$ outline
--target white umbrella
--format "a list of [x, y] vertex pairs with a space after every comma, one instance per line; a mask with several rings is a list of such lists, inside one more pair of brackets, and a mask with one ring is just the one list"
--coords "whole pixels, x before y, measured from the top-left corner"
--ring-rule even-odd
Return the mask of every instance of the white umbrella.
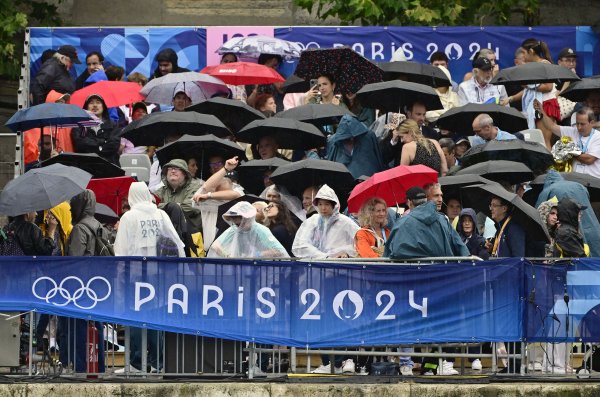
[[164, 76], [151, 80], [144, 86], [139, 93], [146, 97], [145, 101], [151, 103], [170, 104], [175, 94], [179, 91], [184, 91], [191, 99], [193, 103], [198, 103], [211, 98], [216, 95], [228, 94], [229, 90], [225, 84], [219, 79], [206, 74], [202, 74], [197, 72], [185, 72], [183, 73], [170, 73]]
[[253, 58], [257, 58], [262, 54], [270, 54], [279, 55], [287, 60], [295, 58], [299, 58], [302, 48], [296, 43], [268, 36], [256, 35], [257, 36], [240, 37], [236, 37], [229, 40], [225, 43], [216, 51], [218, 54], [231, 53], [237, 54], [241, 57]]

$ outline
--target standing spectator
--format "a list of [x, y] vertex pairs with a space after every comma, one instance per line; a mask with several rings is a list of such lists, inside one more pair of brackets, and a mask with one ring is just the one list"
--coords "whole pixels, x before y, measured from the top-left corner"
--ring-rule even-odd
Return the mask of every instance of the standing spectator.
[[453, 226], [456, 230], [459, 216], [462, 210], [462, 206], [460, 200], [454, 197], [452, 197], [447, 200], [446, 207], [446, 214], [452, 226]]
[[[459, 99], [457, 93], [448, 87], [436, 87], [435, 89], [438, 95], [443, 106], [443, 109], [437, 110], [431, 110], [426, 112], [426, 118], [427, 122], [432, 123], [436, 122], [438, 118], [442, 115], [447, 111], [455, 107], [459, 106]], [[437, 67], [451, 80], [450, 72], [446, 68], [442, 66]]]
[[162, 77], [163, 76], [170, 73], [177, 73], [188, 72], [190, 69], [183, 68], [178, 65], [178, 57], [175, 51], [170, 48], [166, 48], [161, 51], [157, 54], [155, 59], [158, 64], [152, 76], [152, 78]]
[[[253, 106], [255, 105], [256, 97], [260, 94], [272, 94], [276, 103], [277, 111], [280, 111], [284, 108], [283, 103], [284, 92], [283, 87], [283, 83], [272, 83], [274, 84], [256, 85], [252, 85], [246, 86], [247, 97], [246, 101], [248, 105]], [[277, 70], [283, 61], [283, 59], [280, 55], [272, 54], [260, 54], [257, 63], [271, 68]]]
[[94, 73], [99, 70], [103, 70], [103, 66], [104, 58], [102, 54], [96, 51], [92, 51], [86, 55], [86, 68], [77, 78], [75, 82], [75, 86], [77, 90], [83, 88], [87, 79]]
[[484, 104], [487, 103], [498, 103], [501, 105], [508, 105], [509, 101], [507, 93], [503, 85], [494, 85], [490, 83], [494, 73], [494, 69], [495, 65], [487, 57], [480, 57], [473, 60], [473, 70], [471, 78], [462, 82], [459, 86], [458, 92], [459, 102], [461, 106], [470, 103]]
[[440, 183], [432, 183], [425, 186], [424, 189], [426, 191], [427, 201], [432, 202], [435, 204], [436, 211], [441, 212], [443, 204], [443, 194]]
[[558, 224], [556, 231], [554, 245], [554, 256], [562, 258], [565, 257], [585, 257], [589, 256], [589, 248], [584, 242], [584, 238], [580, 231], [580, 212], [588, 208], [569, 198], [563, 198], [558, 203], [557, 208]]
[[491, 214], [491, 218], [495, 223], [496, 233], [494, 237], [493, 242], [488, 244], [488, 250], [491, 246], [491, 257], [525, 257], [526, 241], [526, 234], [522, 227], [514, 221], [511, 215], [513, 209], [512, 205], [501, 198], [495, 196], [491, 199], [489, 207]]
[[554, 242], [558, 225], [558, 209], [557, 211], [558, 200], [554, 197], [551, 199], [543, 202], [538, 206], [538, 210], [540, 214], [542, 220], [546, 226], [551, 239], [551, 244], [545, 244], [545, 257], [553, 257]]
[[53, 238], [57, 225], [48, 225], [48, 231], [47, 235], [53, 237], [44, 237], [42, 231], [35, 223], [37, 213], [34, 211], [11, 218], [9, 223], [5, 228], [6, 234], [13, 234], [16, 241], [22, 250], [24, 255], [29, 256], [50, 256], [56, 248], [56, 245]]
[[[559, 53], [557, 59], [557, 64], [566, 68], [573, 72], [575, 74], [577, 74], [576, 70], [577, 62], [577, 53], [571, 48], [567, 47], [562, 49]], [[556, 87], [558, 91], [562, 92], [568, 88], [571, 82], [560, 82]]]
[[292, 245], [298, 228], [297, 227], [292, 220], [290, 212], [283, 202], [273, 201], [264, 208], [265, 224], [271, 231], [271, 232], [286, 250], [289, 255], [292, 256]]
[[457, 231], [463, 243], [465, 244], [471, 255], [477, 256], [485, 260], [489, 259], [489, 253], [486, 247], [486, 240], [479, 234], [476, 226], [477, 222], [476, 221], [477, 217], [474, 210], [470, 208], [465, 208], [460, 213], [457, 227]]
[[75, 90], [75, 83], [69, 72], [74, 62], [80, 65], [81, 61], [78, 58], [76, 48], [70, 45], [65, 45], [60, 47], [56, 53], [42, 65], [40, 70], [35, 77], [31, 87], [33, 100], [33, 105], [44, 103], [47, 95], [51, 90], [63, 93], [72, 94]]
[[375, 120], [375, 110], [370, 108], [364, 107], [362, 105], [356, 94], [357, 93], [342, 93], [342, 105], [356, 115], [357, 119], [363, 123], [367, 127], [371, 126]]
[[374, 258], [383, 256], [385, 244], [390, 234], [390, 230], [387, 226], [387, 204], [382, 198], [374, 197], [366, 201], [362, 206], [359, 212], [358, 217], [359, 223], [361, 227], [356, 233], [355, 238], [355, 247], [359, 257], [368, 258]]
[[333, 76], [325, 74], [318, 77], [316, 87], [311, 87], [310, 91], [307, 92], [305, 96], [305, 104], [327, 104], [340, 105], [341, 102], [338, 96], [335, 95], [336, 89], [336, 82]]

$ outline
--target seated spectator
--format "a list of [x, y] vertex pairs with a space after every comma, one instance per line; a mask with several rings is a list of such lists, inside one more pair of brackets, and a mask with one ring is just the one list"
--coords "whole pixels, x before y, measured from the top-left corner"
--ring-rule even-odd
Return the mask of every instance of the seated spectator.
[[491, 257], [525, 257], [526, 243], [526, 234], [522, 227], [514, 221], [511, 215], [513, 209], [512, 205], [501, 198], [493, 196], [489, 206], [491, 214], [490, 218], [495, 222], [496, 233], [492, 242], [488, 243], [488, 250], [491, 246]]
[[542, 220], [545, 224], [549, 234], [550, 238], [550, 244], [544, 243], [545, 247], [545, 257], [553, 257], [554, 243], [558, 226], [558, 213], [557, 209], [558, 201], [555, 196], [551, 199], [543, 202], [537, 207], [539, 213]]
[[446, 210], [445, 212], [452, 226], [456, 229], [459, 216], [462, 210], [462, 206], [460, 200], [454, 197], [452, 197], [447, 199], [446, 206]]
[[361, 122], [367, 127], [370, 127], [374, 123], [375, 119], [375, 110], [370, 108], [364, 107], [362, 105], [356, 94], [357, 93], [342, 93], [342, 101], [341, 105], [345, 107], [353, 113], [357, 118]]
[[323, 74], [317, 78], [317, 86], [311, 88], [305, 95], [304, 99], [306, 104], [327, 104], [340, 105], [341, 102], [338, 96], [335, 95], [336, 87], [336, 83], [332, 75]]
[[334, 191], [328, 185], [323, 185], [316, 194], [313, 204], [317, 209], [318, 215], [313, 216], [303, 222], [297, 233], [293, 244], [292, 251], [295, 256], [301, 258], [345, 258], [357, 256], [354, 246], [354, 236], [359, 228], [357, 224], [345, 215], [339, 213], [339, 200]]
[[287, 207], [281, 202], [273, 201], [264, 208], [265, 224], [271, 231], [274, 236], [282, 245], [290, 256], [292, 256], [292, 245], [298, 228], [292, 220], [291, 214]]
[[487, 114], [483, 113], [476, 116], [472, 124], [472, 128], [475, 135], [472, 142], [473, 146], [482, 145], [490, 141], [512, 140], [517, 139], [515, 135], [501, 130], [498, 127], [494, 126], [494, 120]]
[[387, 205], [385, 200], [375, 197], [366, 201], [362, 206], [359, 212], [358, 217], [359, 223], [361, 227], [356, 233], [355, 238], [355, 247], [359, 257], [368, 258], [374, 258], [383, 256], [385, 244], [390, 234], [390, 230], [387, 226]]
[[33, 105], [44, 103], [48, 93], [52, 90], [62, 93], [70, 94], [75, 91], [75, 83], [69, 72], [74, 62], [80, 64], [75, 47], [69, 45], [65, 45], [60, 47], [56, 53], [41, 66], [41, 68], [35, 76], [31, 85]]
[[459, 85], [458, 94], [460, 107], [469, 103], [476, 103], [480, 104], [491, 103], [498, 103], [501, 105], [508, 105], [508, 97], [504, 85], [496, 85], [490, 84], [493, 74], [495, 64], [485, 57], [478, 57], [473, 62], [473, 73], [472, 77], [464, 81]]
[[125, 72], [124, 68], [115, 65], [111, 65], [105, 69], [105, 73], [107, 77], [108, 81], [123, 81], [124, 76]]
[[298, 197], [293, 195], [282, 185], [274, 185], [274, 184], [267, 187], [261, 192], [260, 197], [268, 201], [273, 202], [279, 202], [283, 203], [290, 212], [301, 222], [306, 219], [302, 204]]
[[307, 218], [309, 217], [309, 214], [313, 214], [316, 210], [313, 204], [314, 198], [318, 191], [318, 187], [314, 186], [310, 186], [305, 188], [302, 195], [302, 206]]
[[102, 97], [95, 94], [89, 96], [85, 102], [83, 108], [93, 113], [104, 122], [100, 125], [91, 127], [80, 127], [73, 129], [71, 135], [75, 148], [78, 153], [95, 153], [104, 158], [115, 165], [119, 165], [119, 154], [120, 144], [119, 131], [109, 117], [108, 110]]
[[569, 257], [586, 257], [590, 256], [589, 247], [585, 244], [583, 236], [580, 232], [580, 211], [585, 210], [587, 207], [581, 205], [576, 201], [569, 198], [559, 200], [557, 208], [558, 221], [559, 225], [556, 230], [554, 245], [554, 257], [566, 258]]
[[275, 100], [272, 94], [259, 94], [256, 98], [254, 108], [261, 112], [268, 118], [274, 116], [277, 110]]
[[414, 165], [421, 164], [435, 170], [442, 176], [446, 175], [447, 171], [446, 158], [439, 144], [436, 140], [425, 138], [419, 129], [417, 123], [412, 120], [406, 120], [397, 127], [399, 137], [403, 142], [400, 165]]
[[253, 207], [257, 210], [257, 214], [255, 218], [256, 222], [265, 225], [266, 219], [266, 217], [265, 210], [268, 205], [266, 202], [262, 201], [257, 201], [252, 203]]
[[[455, 107], [459, 107], [459, 99], [457, 93], [450, 88], [452, 87], [436, 87], [435, 89], [438, 95], [443, 106], [443, 109], [435, 110], [431, 110], [426, 112], [426, 118], [427, 122], [431, 123], [435, 123], [439, 117], [449, 110]], [[442, 66], [438, 66], [439, 69], [442, 70], [449, 80], [451, 80], [451, 76], [449, 70]]]
[[[120, 107], [122, 112], [126, 111], [127, 112], [131, 111], [131, 118], [127, 113], [123, 113], [130, 123], [138, 120], [142, 118], [148, 114], [147, 107], [144, 102], [137, 102], [133, 104], [130, 111], [128, 106], [124, 106]], [[120, 144], [121, 146], [121, 153], [126, 154], [139, 154], [148, 152], [148, 146], [134, 146], [132, 142], [125, 138], [121, 138]]]
[[256, 210], [250, 203], [243, 201], [231, 207], [222, 217], [230, 226], [227, 230], [214, 241], [208, 253], [207, 257], [218, 258], [285, 258], [289, 257], [285, 249], [266, 226], [255, 223]]
[[151, 79], [164, 76], [170, 73], [176, 73], [189, 72], [189, 69], [183, 68], [178, 65], [178, 57], [175, 51], [170, 48], [166, 48], [158, 53], [155, 59], [158, 64], [151, 78]]
[[173, 110], [179, 112], [185, 111], [185, 109], [192, 104], [191, 93], [188, 87], [186, 90], [185, 84], [179, 83], [175, 89], [175, 93], [172, 100]]
[[486, 247], [486, 240], [478, 233], [476, 225], [476, 215], [474, 210], [470, 208], [466, 208], [461, 211], [456, 229], [463, 243], [465, 244], [471, 255], [477, 256], [485, 260], [489, 259], [489, 253]]
[[[277, 111], [281, 111], [283, 108], [283, 98], [284, 96], [283, 83], [272, 83], [274, 84], [250, 85], [246, 86], [246, 92], [247, 96], [246, 101], [249, 106], [254, 106], [256, 99], [259, 94], [269, 94], [273, 95], [277, 107]], [[259, 57], [257, 61], [258, 64], [266, 66], [275, 70], [283, 63], [283, 59], [280, 55], [274, 54], [268, 54], [262, 53]]]

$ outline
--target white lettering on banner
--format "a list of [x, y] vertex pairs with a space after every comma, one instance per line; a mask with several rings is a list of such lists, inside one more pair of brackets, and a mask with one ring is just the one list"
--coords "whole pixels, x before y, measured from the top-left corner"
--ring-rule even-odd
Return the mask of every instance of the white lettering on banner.
[[[223, 309], [220, 303], [223, 299], [223, 293], [222, 289], [216, 286], [212, 285], [204, 285], [203, 290], [203, 303], [202, 314], [207, 315], [210, 308], [216, 309], [219, 317], [223, 317], [224, 313]], [[213, 291], [217, 293], [217, 298], [209, 303], [208, 300], [208, 296], [210, 291]]]
[[356, 52], [363, 56], [364, 56], [364, 45], [361, 43], [356, 43], [352, 45], [352, 49]]
[[[173, 305], [175, 304], [181, 307], [183, 314], [188, 314], [188, 288], [181, 284], [172, 284], [168, 291], [168, 312], [169, 314], [173, 313]], [[182, 298], [181, 300], [174, 298], [174, 294], [175, 290], [182, 290]]]
[[270, 301], [263, 297], [266, 292], [273, 297], [276, 295], [273, 289], [268, 287], [265, 287], [260, 289], [257, 293], [257, 298], [259, 302], [270, 308], [270, 310], [266, 313], [260, 308], [256, 308], [256, 313], [262, 318], [270, 318], [274, 316], [276, 312], [276, 308], [274, 304]]
[[384, 47], [382, 43], [376, 42], [372, 42], [371, 45], [371, 59], [374, 60], [385, 60], [384, 49]]
[[237, 316], [239, 317], [243, 317], [243, 308], [244, 296], [243, 291], [244, 293], [244, 288], [243, 286], [239, 286], [238, 291], [238, 301]]
[[400, 47], [403, 49], [404, 55], [407, 60], [412, 60], [414, 56], [414, 54], [412, 50], [414, 48], [412, 44], [410, 43], [405, 43]]
[[[360, 295], [356, 292], [352, 290], [345, 290], [340, 292], [334, 297], [333, 304], [333, 309], [336, 316], [341, 319], [349, 319], [354, 320], [359, 317], [362, 313], [364, 304], [362, 299]], [[346, 296], [354, 306], [354, 313], [348, 315], [344, 314], [342, 318], [342, 315], [344, 302]]]
[[389, 299], [388, 303], [375, 319], [378, 320], [395, 320], [396, 316], [392, 314], [387, 314], [395, 302], [395, 295], [391, 291], [387, 290], [383, 290], [378, 293], [376, 297], [376, 302], [379, 307], [383, 303], [381, 298], [386, 295]]
[[320, 314], [312, 314], [312, 312], [319, 304], [320, 300], [320, 296], [319, 292], [314, 289], [305, 289], [301, 294], [300, 300], [304, 306], [308, 303], [307, 296], [311, 294], [314, 298], [314, 300], [301, 317], [301, 319], [308, 320], [320, 320], [321, 317]]
[[[149, 302], [151, 300], [155, 297], [155, 290], [154, 286], [148, 283], [140, 282], [135, 282], [135, 292], [134, 311], [140, 311], [141, 306], [145, 303]], [[150, 291], [146, 297], [140, 299], [141, 295], [141, 289], [144, 288]]]
[[428, 54], [427, 59], [429, 61], [433, 53], [438, 51], [438, 45], [435, 43], [428, 43], [426, 47], [426, 50]]
[[426, 297], [422, 299], [422, 305], [417, 305], [414, 300], [414, 292], [413, 290], [409, 290], [409, 305], [413, 308], [418, 310], [421, 311], [423, 319], [427, 317], [427, 306], [428, 298], [426, 298]]

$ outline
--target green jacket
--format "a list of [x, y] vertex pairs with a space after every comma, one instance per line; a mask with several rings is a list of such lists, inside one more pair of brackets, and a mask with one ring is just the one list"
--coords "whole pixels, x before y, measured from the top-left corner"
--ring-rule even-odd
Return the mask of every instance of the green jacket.
[[[180, 159], [174, 159], [162, 167], [162, 178], [163, 186], [156, 193], [161, 202], [158, 207], [162, 209], [167, 203], [171, 202], [178, 203], [192, 225], [194, 229], [191, 233], [202, 231], [202, 226], [200, 209], [192, 207], [192, 197], [200, 187], [200, 183], [196, 180], [193, 180], [185, 161]], [[184, 172], [186, 179], [183, 185], [177, 189], [173, 189], [169, 186], [166, 177], [168, 167], [175, 167], [180, 168]]]

